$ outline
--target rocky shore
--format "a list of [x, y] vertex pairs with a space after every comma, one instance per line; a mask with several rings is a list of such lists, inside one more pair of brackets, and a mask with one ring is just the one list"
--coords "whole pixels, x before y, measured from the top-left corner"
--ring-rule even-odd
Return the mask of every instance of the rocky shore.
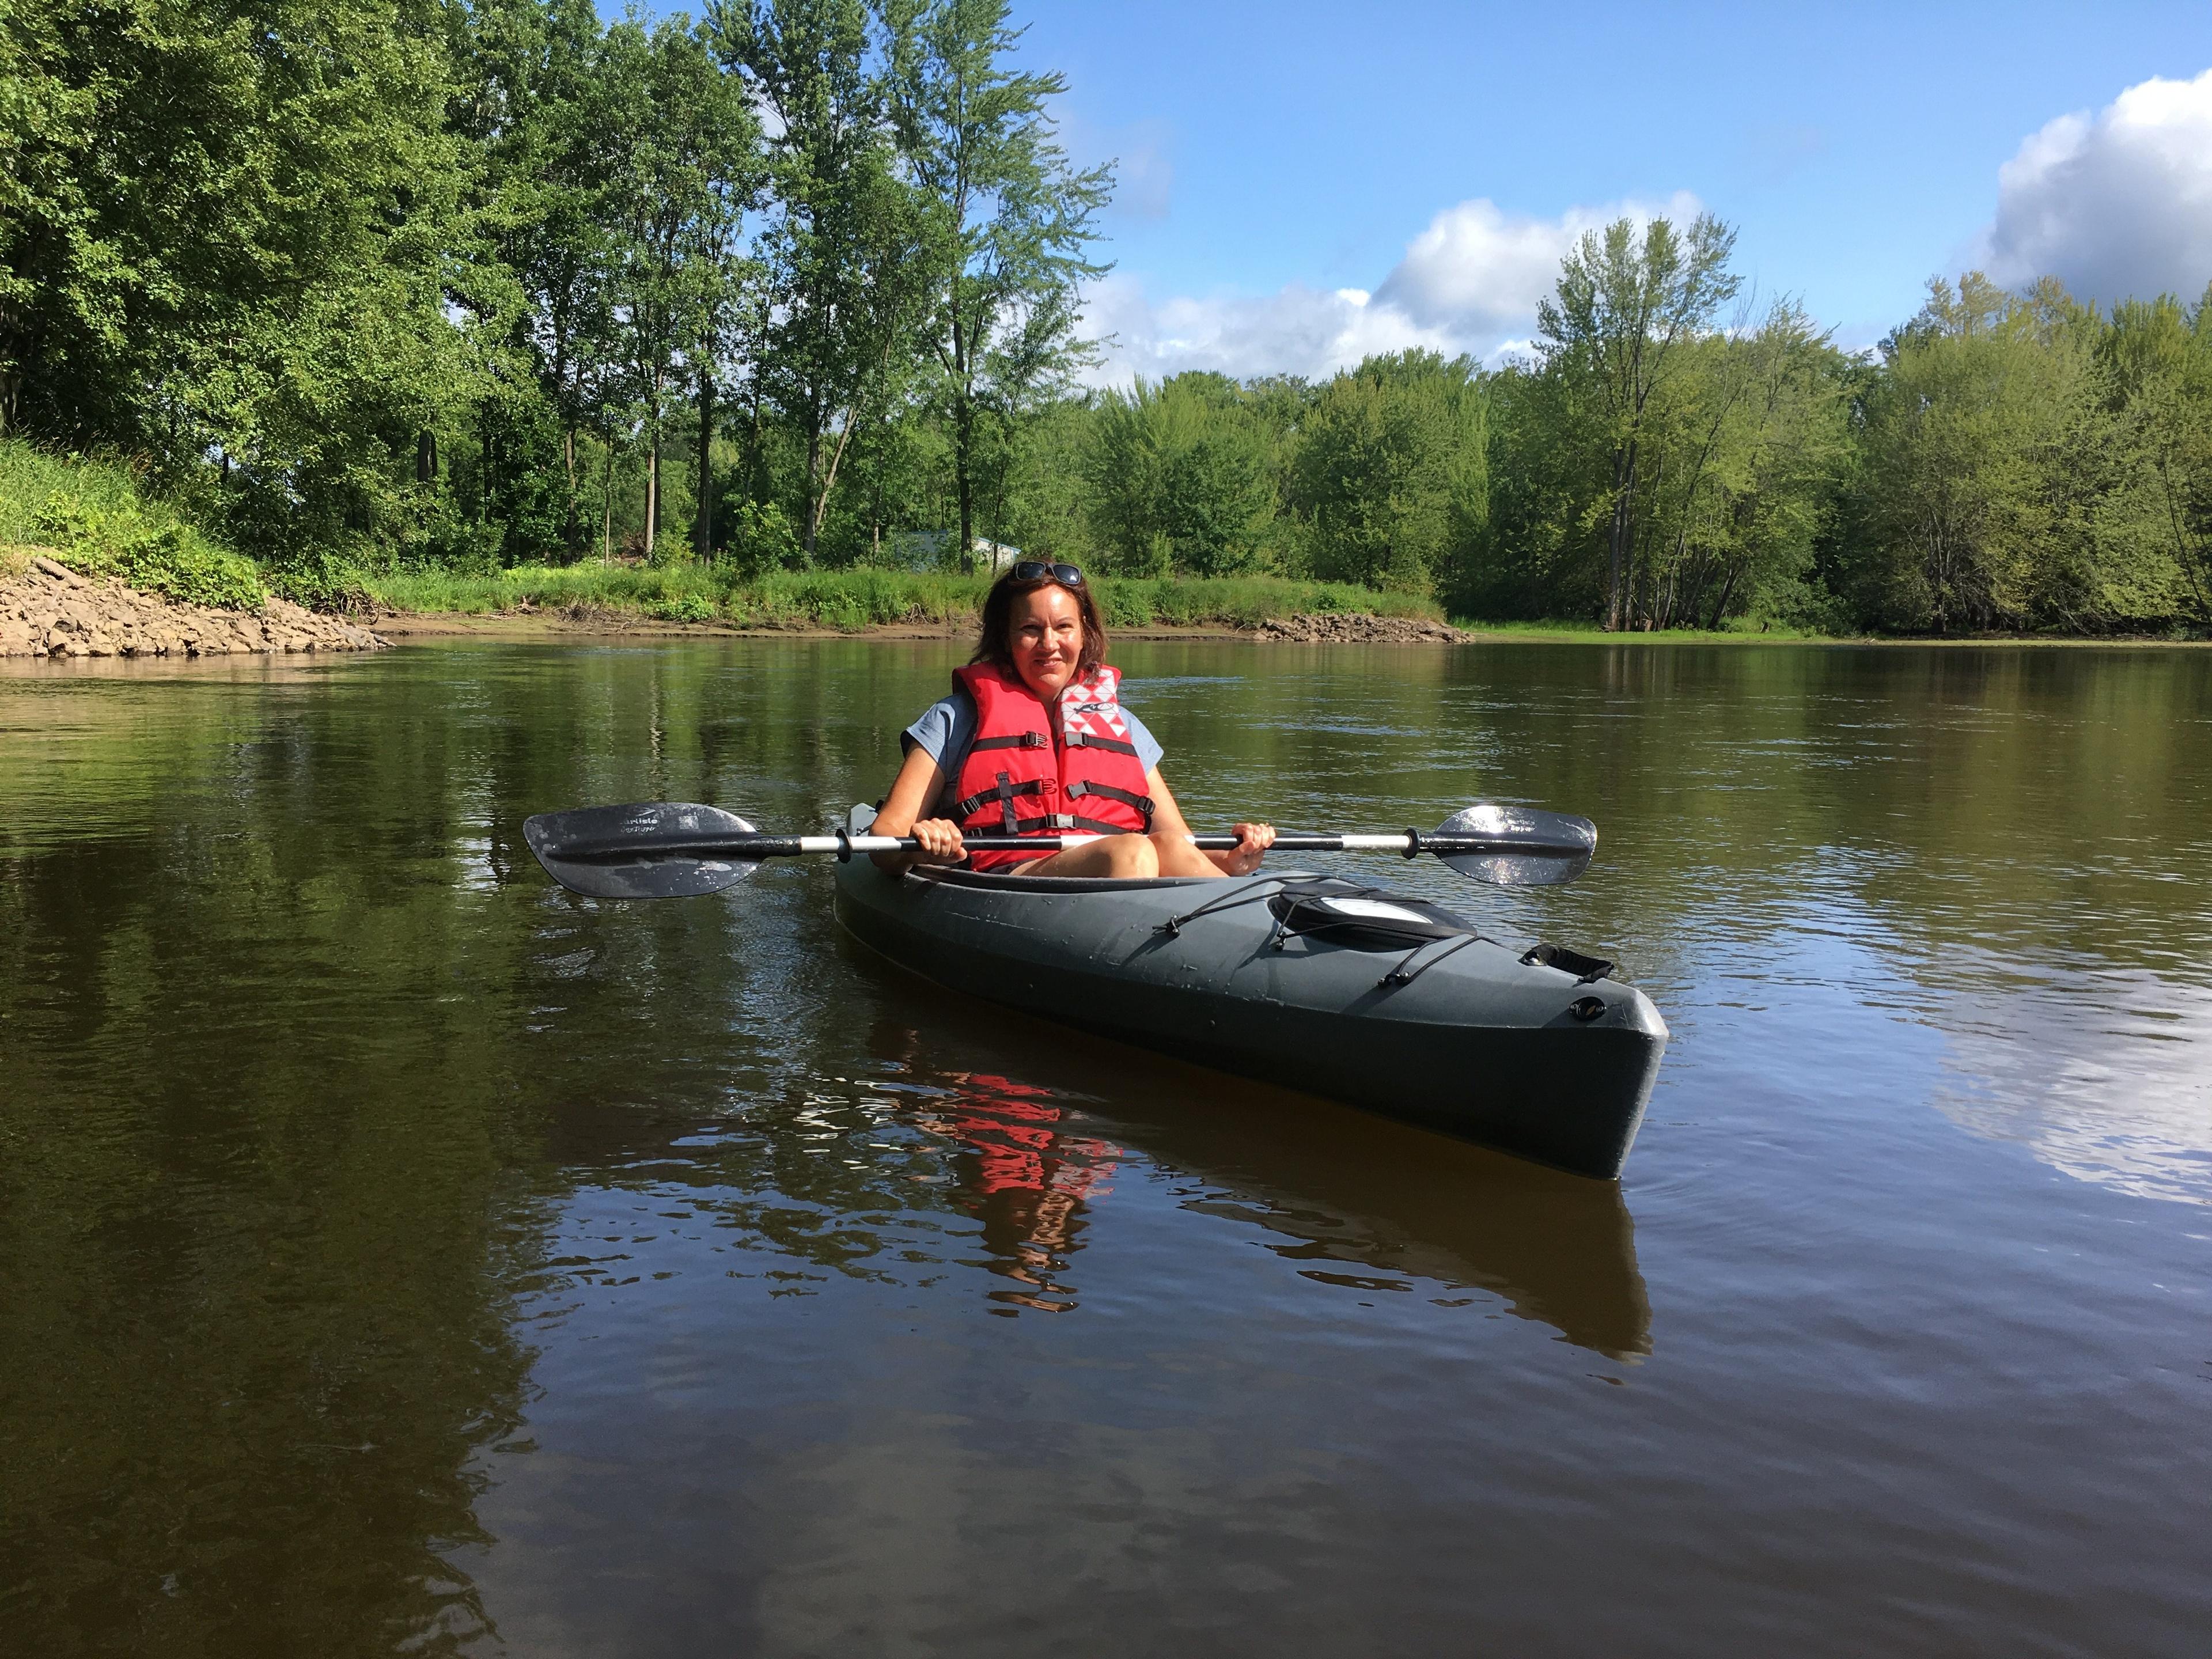
[[273, 597], [259, 612], [227, 611], [185, 604], [140, 592], [115, 580], [87, 577], [42, 556], [32, 556], [20, 574], [0, 580], [0, 657], [199, 656], [203, 655], [383, 649], [387, 642], [368, 630]]
[[1423, 619], [1346, 613], [1304, 614], [1286, 619], [1268, 618], [1254, 633], [1252, 637], [1263, 641], [1310, 644], [1322, 643], [1378, 643], [1382, 644], [1464, 643], [1474, 636], [1442, 623]]

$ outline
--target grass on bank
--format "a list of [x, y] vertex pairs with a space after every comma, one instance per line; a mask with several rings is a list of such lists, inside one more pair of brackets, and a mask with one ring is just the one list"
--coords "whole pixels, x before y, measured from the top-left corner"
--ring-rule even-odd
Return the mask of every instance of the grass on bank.
[[146, 495], [131, 469], [113, 463], [52, 455], [21, 441], [0, 441], [0, 544], [40, 548], [59, 562], [92, 575], [116, 575], [135, 587], [187, 603], [241, 611], [260, 610], [270, 592], [254, 563], [216, 543], [168, 506]]
[[[522, 567], [473, 576], [428, 568], [363, 574], [361, 584], [378, 604], [394, 611], [472, 615], [523, 609], [634, 614], [660, 620], [750, 627], [808, 626], [853, 630], [883, 624], [963, 627], [975, 616], [990, 581], [988, 576], [870, 568], [774, 573], [748, 580], [688, 562], [661, 567], [586, 564], [567, 567]], [[1348, 585], [1271, 577], [1145, 580], [1101, 577], [1095, 586], [1109, 628], [1170, 624], [1253, 627], [1268, 617], [1331, 611], [1441, 618], [1437, 605], [1418, 596], [1374, 592]]]

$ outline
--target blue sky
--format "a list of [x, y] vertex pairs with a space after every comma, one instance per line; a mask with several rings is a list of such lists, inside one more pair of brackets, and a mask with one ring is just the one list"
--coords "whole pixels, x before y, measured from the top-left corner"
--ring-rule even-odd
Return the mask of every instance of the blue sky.
[[1093, 298], [1091, 327], [1118, 335], [1114, 377], [1194, 366], [1316, 373], [1364, 349], [1421, 342], [1493, 354], [1526, 336], [1540, 273], [1579, 227], [1626, 204], [1650, 210], [1709, 209], [1739, 228], [1738, 267], [1766, 293], [1794, 293], [1847, 344], [1869, 344], [1917, 308], [1926, 277], [1980, 262], [2010, 277], [2051, 267], [2087, 289], [2124, 289], [2212, 280], [2212, 4], [1796, 5], [1485, 5], [1028, 1], [1023, 61], [1064, 72], [1063, 138], [1079, 160], [1120, 159], [1120, 199], [1104, 222], [1115, 273]]

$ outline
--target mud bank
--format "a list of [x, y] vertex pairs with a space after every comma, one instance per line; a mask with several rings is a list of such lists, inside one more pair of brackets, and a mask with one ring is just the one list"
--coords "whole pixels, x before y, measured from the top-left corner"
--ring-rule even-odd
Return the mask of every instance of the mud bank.
[[[898, 641], [974, 638], [975, 618], [963, 618], [954, 624], [904, 623], [880, 623], [857, 629], [836, 629], [796, 623], [749, 626], [662, 621], [633, 613], [594, 607], [563, 607], [468, 614], [381, 612], [374, 618], [378, 633], [393, 639], [468, 638], [512, 641], [538, 641], [580, 636], [653, 640], [713, 637], [745, 638], [854, 639]], [[1246, 640], [1262, 642], [1381, 644], [1459, 644], [1481, 637], [1433, 621], [1347, 613], [1315, 614], [1268, 619], [1255, 629], [1227, 623], [1116, 625], [1109, 629], [1114, 641]]]
[[272, 597], [260, 612], [234, 611], [190, 605], [141, 592], [112, 579], [88, 578], [42, 556], [33, 555], [17, 574], [0, 580], [0, 657], [206, 656], [220, 654], [384, 649], [386, 642], [371, 631]]
[[1250, 636], [1262, 641], [1309, 644], [1328, 643], [1378, 643], [1382, 644], [1467, 643], [1476, 636], [1443, 623], [1423, 619], [1348, 613], [1304, 614], [1286, 619], [1268, 618]]

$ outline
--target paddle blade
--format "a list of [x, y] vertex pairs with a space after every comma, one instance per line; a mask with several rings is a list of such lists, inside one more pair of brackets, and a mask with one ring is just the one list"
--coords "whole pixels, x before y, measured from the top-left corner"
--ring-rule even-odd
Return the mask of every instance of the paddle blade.
[[1482, 802], [1452, 815], [1435, 832], [1437, 836], [1476, 836], [1501, 845], [1471, 854], [1437, 854], [1442, 861], [1463, 874], [1498, 885], [1553, 885], [1571, 882], [1588, 867], [1597, 843], [1597, 828], [1589, 819], [1529, 808]]
[[723, 890], [745, 879], [758, 868], [759, 862], [654, 849], [652, 842], [754, 834], [753, 826], [736, 815], [708, 805], [655, 802], [582, 808], [533, 816], [524, 825], [525, 840], [548, 874], [568, 890], [589, 896], [626, 899], [696, 896]]

